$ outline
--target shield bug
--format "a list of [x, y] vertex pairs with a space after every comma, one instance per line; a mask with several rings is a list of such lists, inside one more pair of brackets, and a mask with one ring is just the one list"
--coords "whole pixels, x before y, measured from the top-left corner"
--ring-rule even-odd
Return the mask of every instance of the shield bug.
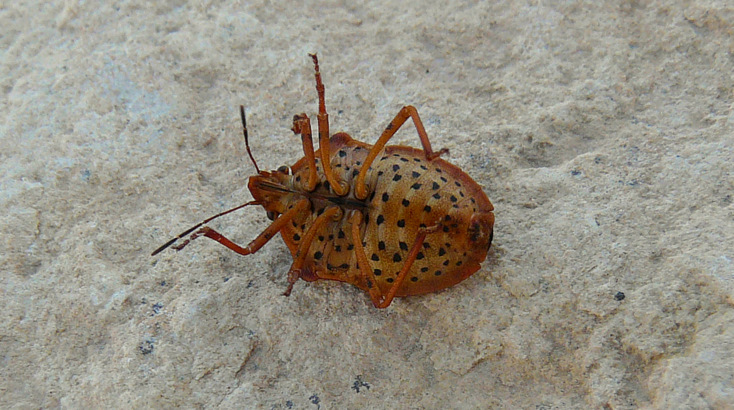
[[[385, 129], [374, 146], [355, 140], [345, 133], [330, 134], [324, 87], [316, 55], [310, 55], [314, 64], [319, 106], [317, 115], [319, 150], [314, 152], [310, 118], [305, 114], [294, 115], [292, 131], [301, 137], [304, 156], [291, 167], [283, 166], [274, 171], [260, 171], [250, 149], [244, 107], [240, 111], [246, 148], [257, 174], [249, 178], [248, 187], [254, 200], [209, 218], [182, 233], [154, 251], [153, 256], [170, 246], [179, 251], [197, 237], [207, 237], [242, 255], [255, 253], [279, 232], [293, 257], [288, 275], [289, 286], [284, 294], [289, 295], [296, 281], [334, 280], [350, 283], [368, 292], [374, 306], [381, 309], [389, 306], [393, 298], [434, 292], [456, 284], [476, 272], [485, 259], [492, 240], [494, 219], [493, 206], [479, 185], [460, 169], [439, 157], [448, 150], [434, 151], [416, 109], [411, 106], [404, 106]], [[272, 223], [245, 247], [241, 247], [206, 225], [211, 220], [250, 205], [263, 206]], [[386, 144], [408, 119], [413, 121], [423, 149]], [[179, 245], [173, 243], [188, 236]]]

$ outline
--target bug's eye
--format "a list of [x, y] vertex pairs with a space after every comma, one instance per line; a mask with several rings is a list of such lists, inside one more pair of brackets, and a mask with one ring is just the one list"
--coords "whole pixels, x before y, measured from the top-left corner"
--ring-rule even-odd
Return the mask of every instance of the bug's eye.
[[282, 165], [284, 166], [280, 166], [277, 170], [279, 172], [285, 173], [287, 175], [291, 174], [290, 173], [290, 169], [288, 166]]
[[267, 211], [267, 217], [272, 221], [276, 220], [275, 219], [279, 214], [273, 211]]

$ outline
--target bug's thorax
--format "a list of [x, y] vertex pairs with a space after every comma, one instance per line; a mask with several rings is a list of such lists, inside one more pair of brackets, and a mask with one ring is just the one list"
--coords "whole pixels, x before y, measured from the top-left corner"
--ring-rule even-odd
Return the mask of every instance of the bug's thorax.
[[[309, 190], [309, 168], [303, 159], [297, 162], [291, 167], [283, 166], [274, 171], [260, 171], [258, 175], [250, 177], [248, 187], [254, 197], [269, 213], [282, 214], [297, 201], [304, 198], [310, 201], [312, 210], [319, 210], [331, 205], [336, 205], [347, 211], [353, 209], [364, 209], [367, 205], [367, 201], [356, 198], [351, 186], [346, 195], [337, 195], [330, 186], [322, 172], [322, 167], [319, 157], [320, 151], [316, 151], [316, 168], [318, 177], [313, 188]], [[363, 160], [366, 153], [365, 144], [359, 143], [353, 140], [346, 134], [341, 133], [333, 136], [330, 144], [332, 151], [345, 157], [336, 156], [331, 165], [340, 178], [350, 183], [355, 179], [360, 168], [353, 163], [361, 163], [355, 157]], [[344, 165], [344, 161], [352, 166]]]

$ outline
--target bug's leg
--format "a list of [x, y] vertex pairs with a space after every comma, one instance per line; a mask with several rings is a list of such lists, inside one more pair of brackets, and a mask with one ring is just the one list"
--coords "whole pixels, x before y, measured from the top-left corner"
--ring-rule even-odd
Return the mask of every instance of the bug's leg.
[[172, 247], [177, 250], [181, 250], [192, 241], [201, 236], [205, 236], [218, 242], [233, 251], [239, 254], [244, 255], [255, 253], [271, 239], [294, 217], [308, 209], [310, 202], [306, 199], [302, 199], [293, 207], [277, 218], [262, 232], [244, 248], [238, 245], [208, 226], [204, 226], [195, 232], [185, 241], [182, 244]]
[[407, 120], [408, 118], [412, 119], [415, 126], [424, 151], [427, 159], [430, 161], [449, 151], [446, 148], [442, 149], [437, 152], [433, 151], [429, 140], [421, 120], [415, 107], [411, 106], [404, 106], [395, 117], [388, 125], [378, 140], [371, 149], [364, 162], [355, 184], [355, 196], [360, 199], [365, 199], [368, 194], [365, 182], [367, 172], [373, 162], [383, 149], [389, 140]]
[[425, 228], [420, 229], [406, 259], [404, 264], [395, 281], [389, 290], [387, 294], [383, 296], [379, 288], [376, 284], [376, 279], [365, 254], [359, 230], [362, 220], [362, 215], [359, 211], [355, 211], [350, 217], [350, 221], [352, 225], [352, 237], [360, 270], [365, 284], [367, 288], [374, 306], [377, 308], [385, 308], [389, 306], [406, 277], [418, 255], [420, 251], [427, 234], [435, 232], [440, 228], [440, 224]]
[[314, 190], [318, 180], [316, 168], [315, 156], [313, 146], [312, 132], [310, 120], [307, 115], [304, 113], [299, 115], [295, 115], [293, 119], [293, 124], [292, 131], [296, 134], [300, 134], [307, 165], [309, 170], [309, 176], [306, 188], [306, 190], [310, 192]]
[[362, 213], [354, 210], [350, 218], [352, 239], [358, 263], [362, 278], [367, 289], [373, 304], [376, 308], [387, 307], [389, 302], [384, 306], [381, 306], [383, 295], [376, 283], [376, 278], [365, 253], [360, 232], [360, 228], [363, 218]]
[[302, 270], [309, 252], [311, 246], [316, 235], [327, 222], [331, 219], [337, 219], [341, 217], [342, 213], [341, 208], [333, 206], [326, 209], [321, 215], [316, 218], [305, 234], [298, 248], [295, 259], [288, 272], [288, 279], [289, 285], [287, 289], [284, 293], [285, 296], [289, 296], [292, 290], [294, 285], [302, 275]]
[[[246, 203], [230, 209], [210, 217], [188, 229], [182, 233], [175, 237], [170, 240], [152, 252], [151, 256], [154, 256], [159, 253], [171, 246], [180, 239], [188, 235], [195, 230], [205, 224], [211, 221], [220, 217], [248, 206], [262, 204], [258, 201], [251, 201]], [[175, 249], [180, 250], [190, 242], [190, 240], [186, 240], [182, 245], [174, 246]]]
[[378, 308], [385, 308], [390, 304], [396, 293], [405, 279], [420, 251], [427, 235], [427, 234], [435, 232], [442, 226], [438, 224], [427, 228], [420, 228], [412, 247], [409, 252], [406, 260], [394, 283], [383, 301]]
[[348, 193], [349, 188], [345, 181], [341, 181], [333, 172], [331, 165], [331, 161], [329, 141], [330, 140], [328, 115], [326, 111], [325, 102], [325, 88], [323, 84], [316, 54], [309, 54], [313, 60], [315, 71], [316, 86], [319, 100], [319, 111], [317, 116], [318, 122], [319, 143], [320, 153], [324, 174], [331, 187], [338, 196], [343, 196]]

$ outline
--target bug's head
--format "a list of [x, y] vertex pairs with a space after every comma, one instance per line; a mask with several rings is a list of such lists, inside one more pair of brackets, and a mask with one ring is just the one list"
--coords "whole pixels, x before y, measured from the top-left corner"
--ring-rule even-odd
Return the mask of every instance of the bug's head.
[[248, 187], [254, 199], [260, 203], [265, 208], [269, 219], [273, 220], [280, 214], [284, 213], [287, 208], [289, 201], [286, 197], [293, 192], [290, 187], [292, 178], [290, 167], [286, 166], [282, 166], [274, 171], [260, 171], [257, 175], [251, 176], [248, 183]]
[[248, 184], [248, 188], [256, 201], [265, 208], [269, 219], [273, 220], [280, 214], [284, 212], [287, 206], [284, 196], [291, 192], [290, 187], [291, 171], [290, 167], [284, 165], [273, 171], [263, 171], [258, 167], [250, 148], [244, 106], [240, 106], [240, 113], [244, 136], [247, 152], [258, 174], [250, 177]]
[[479, 250], [486, 252], [490, 247], [493, 237], [494, 214], [491, 212], [479, 212], [472, 215], [469, 226], [467, 230], [467, 237], [469, 245], [472, 249]]

